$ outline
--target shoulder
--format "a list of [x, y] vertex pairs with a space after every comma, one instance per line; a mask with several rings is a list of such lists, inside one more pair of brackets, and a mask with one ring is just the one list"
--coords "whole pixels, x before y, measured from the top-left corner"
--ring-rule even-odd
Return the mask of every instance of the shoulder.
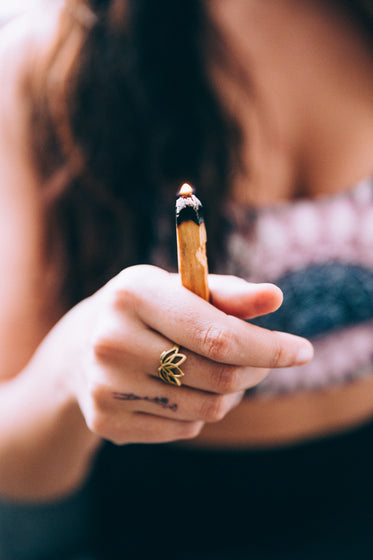
[[[49, 327], [50, 318], [45, 315], [45, 303], [48, 299], [46, 280], [46, 265], [43, 253], [44, 216], [39, 184], [28, 156], [24, 101], [21, 89], [23, 71], [40, 52], [48, 37], [46, 13], [43, 20], [35, 20], [37, 13], [31, 13], [16, 18], [0, 30], [0, 77], [2, 84], [0, 91], [0, 261], [2, 271], [0, 277], [0, 307], [2, 311], [0, 318], [0, 379], [13, 375], [23, 367]], [[40, 35], [43, 28], [45, 35]]]
[[[0, 195], [1, 201], [0, 212], [5, 213], [5, 207], [10, 212], [11, 208], [16, 207], [26, 226], [27, 222], [25, 213], [29, 212], [35, 216], [38, 204], [38, 186], [28, 154], [28, 147], [27, 143], [30, 136], [27, 132], [26, 110], [28, 99], [25, 98], [22, 87], [25, 70], [30, 71], [30, 65], [36, 64], [38, 57], [42, 55], [43, 46], [47, 40], [47, 29], [51, 19], [51, 14], [44, 14], [43, 19], [38, 18], [38, 11], [31, 10], [16, 17], [2, 28], [0, 32], [0, 77], [2, 85], [0, 89]], [[0, 227], [4, 220], [0, 220]]]

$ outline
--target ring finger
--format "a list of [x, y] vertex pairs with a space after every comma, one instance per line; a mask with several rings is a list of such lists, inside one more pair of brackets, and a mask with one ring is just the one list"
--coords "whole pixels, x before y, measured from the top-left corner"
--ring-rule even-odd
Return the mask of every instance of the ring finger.
[[156, 333], [151, 333], [155, 335], [149, 343], [148, 349], [150, 350], [147, 360], [145, 372], [152, 376], [160, 377], [163, 381], [205, 391], [221, 394], [240, 392], [253, 387], [262, 381], [268, 374], [270, 370], [266, 368], [246, 367], [215, 362], [192, 352], [179, 347]]

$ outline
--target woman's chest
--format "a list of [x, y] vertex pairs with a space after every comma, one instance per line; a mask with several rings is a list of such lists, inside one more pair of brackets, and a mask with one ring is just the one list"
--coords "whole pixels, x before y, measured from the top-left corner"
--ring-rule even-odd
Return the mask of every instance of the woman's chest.
[[281, 288], [284, 294], [284, 302], [281, 308], [273, 314], [254, 320], [257, 325], [274, 330], [283, 330], [311, 339], [315, 347], [315, 359], [308, 365], [274, 372], [257, 388], [257, 392], [291, 392], [301, 389], [312, 389], [333, 386], [364, 375], [373, 365], [373, 181], [365, 181], [346, 193], [325, 197], [317, 201], [300, 201], [276, 205], [256, 211], [238, 207], [231, 207], [227, 223], [227, 257], [221, 272], [234, 274], [254, 282], [273, 282]]

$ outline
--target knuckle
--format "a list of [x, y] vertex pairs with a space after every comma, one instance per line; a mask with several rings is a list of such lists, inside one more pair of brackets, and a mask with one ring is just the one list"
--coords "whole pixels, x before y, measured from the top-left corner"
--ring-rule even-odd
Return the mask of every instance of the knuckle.
[[138, 293], [135, 287], [136, 283], [134, 286], [126, 285], [120, 287], [116, 287], [112, 292], [109, 299], [109, 306], [115, 311], [119, 311], [124, 312], [132, 310], [136, 304], [138, 300]]
[[128, 436], [125, 431], [121, 430], [121, 431], [116, 433], [112, 433], [108, 436], [105, 438], [108, 442], [109, 441], [115, 445], [120, 446], [132, 442], [130, 438]]
[[204, 399], [201, 408], [201, 417], [203, 421], [208, 422], [217, 422], [221, 420], [229, 410], [226, 404], [226, 400], [224, 396], [220, 395], [210, 395]]
[[93, 357], [100, 361], [101, 360], [108, 357], [113, 352], [114, 348], [114, 344], [111, 336], [106, 332], [96, 332], [92, 337], [91, 344], [93, 355]]
[[97, 383], [92, 383], [88, 390], [88, 395], [86, 401], [88, 404], [85, 417], [88, 428], [94, 433], [106, 439], [107, 439], [111, 431], [110, 408], [108, 401], [107, 389], [103, 384]]
[[283, 345], [278, 337], [275, 337], [271, 355], [270, 359], [270, 363], [269, 365], [270, 369], [280, 367], [281, 365], [284, 361], [285, 355], [285, 351]]
[[129, 267], [121, 272], [106, 285], [103, 294], [105, 299], [105, 303], [108, 308], [114, 311], [124, 311], [133, 309], [134, 305], [136, 305], [141, 293], [142, 278], [144, 272], [141, 274], [135, 269], [139, 267]]
[[106, 409], [107, 394], [107, 390], [106, 386], [102, 383], [98, 382], [93, 382], [89, 388], [89, 394], [91, 403], [94, 410], [102, 410]]
[[112, 352], [116, 350], [117, 344], [116, 342], [118, 337], [115, 336], [117, 331], [116, 318], [109, 308], [106, 306], [101, 312], [99, 316], [99, 321], [97, 321], [91, 326], [93, 327], [88, 338], [88, 345], [90, 352], [89, 357], [93, 363], [109, 356]]
[[91, 432], [105, 439], [107, 439], [110, 432], [110, 427], [107, 414], [97, 407], [93, 407], [90, 413], [86, 418], [86, 422], [88, 427]]
[[114, 286], [115, 297], [114, 300], [116, 307], [122, 310], [128, 308], [133, 309], [138, 303], [142, 301], [142, 295], [144, 292], [144, 287], [149, 283], [149, 279], [153, 278], [161, 273], [160, 269], [151, 265], [135, 265], [127, 268], [120, 272], [115, 279]]
[[232, 366], [222, 364], [219, 365], [214, 374], [214, 381], [216, 389], [219, 393], [232, 393], [236, 392], [241, 389], [240, 381], [240, 377], [236, 368]]
[[224, 327], [220, 327], [216, 325], [211, 325], [202, 333], [202, 340], [203, 344], [207, 351], [208, 356], [215, 361], [225, 361], [229, 356], [230, 351], [232, 343], [232, 335], [230, 331]]
[[123, 322], [117, 321], [113, 318], [103, 317], [101, 322], [95, 327], [88, 340], [88, 350], [87, 359], [92, 366], [101, 367], [103, 362], [107, 362], [116, 357], [122, 356], [123, 358], [131, 352], [133, 337], [133, 329], [131, 321]]
[[198, 436], [200, 433], [202, 429], [204, 424], [201, 422], [189, 422], [184, 424], [181, 431], [181, 436], [180, 434], [181, 439], [192, 439]]
[[99, 436], [99, 437], [116, 445], [121, 445], [129, 440], [122, 426], [118, 426], [113, 420], [113, 418], [109, 411], [99, 407], [95, 407], [87, 422], [87, 425], [91, 432]]
[[153, 275], [158, 268], [152, 265], [142, 264], [144, 265], [137, 265], [129, 266], [121, 271], [116, 277], [121, 285], [136, 285], [142, 282], [151, 275]]
[[138, 356], [139, 352], [134, 345], [135, 338], [134, 333], [133, 323], [130, 321], [119, 322], [102, 320], [102, 324], [97, 326], [90, 337], [87, 358], [91, 366], [102, 368], [113, 360], [120, 358], [124, 364], [126, 359]]

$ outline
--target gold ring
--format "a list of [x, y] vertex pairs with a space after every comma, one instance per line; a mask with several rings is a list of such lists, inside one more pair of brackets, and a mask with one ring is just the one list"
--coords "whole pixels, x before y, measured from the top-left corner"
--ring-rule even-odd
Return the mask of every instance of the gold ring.
[[185, 375], [180, 366], [186, 360], [186, 356], [178, 351], [180, 346], [174, 345], [170, 350], [162, 352], [160, 359], [160, 365], [158, 368], [158, 374], [161, 380], [167, 383], [172, 385], [181, 386], [181, 382], [180, 379]]

